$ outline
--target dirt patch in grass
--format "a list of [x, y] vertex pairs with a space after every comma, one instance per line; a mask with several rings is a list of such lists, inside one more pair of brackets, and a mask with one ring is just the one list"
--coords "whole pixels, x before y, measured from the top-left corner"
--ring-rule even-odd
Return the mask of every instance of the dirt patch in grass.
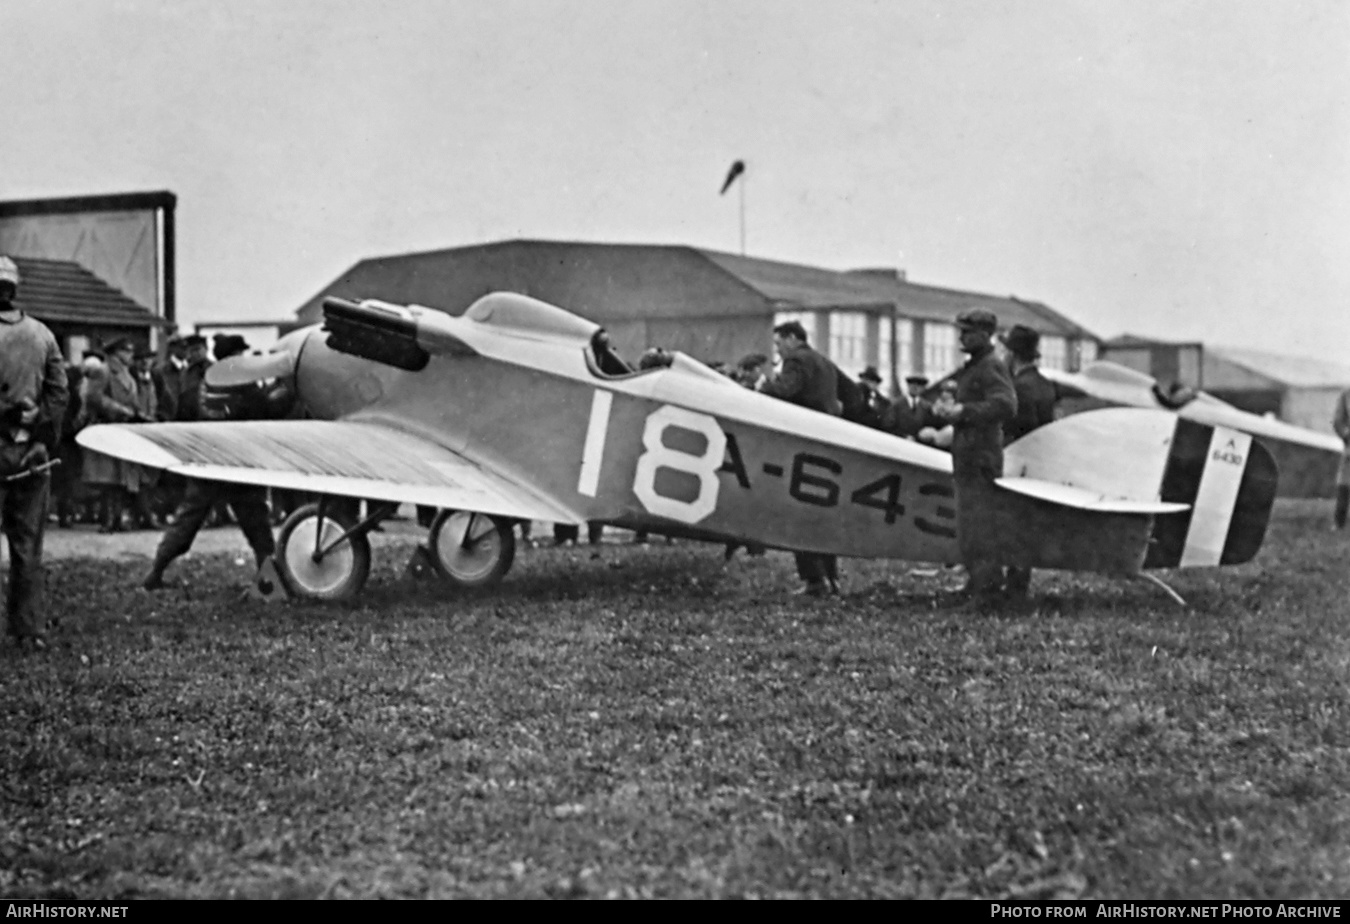
[[1037, 573], [1035, 612], [989, 617], [937, 608], [936, 593], [958, 579], [890, 563], [846, 562], [847, 594], [839, 600], [797, 602], [790, 556], [722, 562], [720, 548], [687, 544], [527, 551], [496, 592], [467, 594], [400, 578], [408, 546], [383, 546], [367, 593], [349, 606], [268, 606], [239, 601], [244, 575], [227, 554], [184, 563], [189, 589], [149, 596], [124, 564], [68, 559], [50, 567], [57, 645], [44, 657], [1, 657], [0, 893], [12, 896], [133, 897], [735, 897], [1341, 897], [1350, 892], [1350, 651], [1345, 629], [1350, 537], [1325, 533], [1325, 512], [1313, 504], [1281, 503], [1266, 549], [1247, 567], [1165, 574], [1192, 605], [1183, 611], [1147, 584]]

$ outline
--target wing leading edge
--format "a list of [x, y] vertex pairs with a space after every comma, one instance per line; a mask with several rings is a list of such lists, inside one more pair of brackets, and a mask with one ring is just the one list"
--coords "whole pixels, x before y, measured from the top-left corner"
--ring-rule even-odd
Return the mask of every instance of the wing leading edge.
[[424, 438], [382, 424], [367, 422], [301, 420], [297, 421], [255, 421], [92, 426], [80, 432], [76, 440], [89, 449], [127, 461], [196, 478], [479, 512], [516, 518], [580, 524], [582, 518], [561, 503]]

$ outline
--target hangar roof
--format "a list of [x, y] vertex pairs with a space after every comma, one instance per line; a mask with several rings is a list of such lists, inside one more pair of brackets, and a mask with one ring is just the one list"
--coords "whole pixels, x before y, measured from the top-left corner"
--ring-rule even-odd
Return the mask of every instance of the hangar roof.
[[1350, 366], [1307, 358], [1289, 356], [1254, 350], [1215, 346], [1206, 349], [1210, 356], [1241, 367], [1276, 383], [1298, 388], [1350, 388]]
[[532, 240], [510, 240], [479, 245], [361, 260], [300, 307], [296, 315], [303, 324], [319, 320], [323, 297], [372, 298], [427, 305], [458, 315], [483, 294], [496, 290], [515, 291], [545, 300], [601, 322], [647, 318], [770, 317], [777, 311], [823, 309], [878, 310], [894, 303], [903, 317], [950, 322], [969, 306], [992, 310], [1005, 326], [1022, 323], [1045, 333], [1091, 338], [1091, 333], [1041, 303], [914, 284], [893, 270], [842, 271], [736, 255], [681, 245], [641, 245]]
[[16, 256], [12, 258], [20, 269], [21, 283], [15, 301], [16, 305], [39, 320], [116, 327], [150, 327], [165, 323], [148, 310], [74, 261], [54, 260]]

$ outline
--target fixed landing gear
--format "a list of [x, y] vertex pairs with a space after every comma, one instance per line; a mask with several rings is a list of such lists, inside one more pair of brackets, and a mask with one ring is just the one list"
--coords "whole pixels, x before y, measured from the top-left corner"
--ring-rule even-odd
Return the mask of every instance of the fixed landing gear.
[[287, 518], [278, 535], [276, 559], [281, 576], [291, 594], [302, 599], [336, 601], [349, 599], [360, 591], [368, 578], [371, 562], [371, 551], [367, 532], [386, 514], [379, 512], [358, 523], [347, 513], [321, 502], [300, 507]]
[[437, 573], [453, 584], [468, 588], [484, 587], [497, 583], [508, 571], [514, 561], [515, 541], [512, 521], [502, 517], [465, 511], [442, 510], [433, 520], [429, 533], [431, 561]]
[[[342, 499], [326, 499], [299, 508], [284, 521], [277, 539], [276, 563], [281, 580], [292, 597], [311, 600], [340, 601], [352, 598], [363, 588], [371, 568], [371, 549], [368, 534], [396, 511], [397, 505], [371, 505], [370, 515], [358, 521], [353, 503]], [[486, 587], [497, 583], [511, 567], [516, 549], [512, 519], [467, 511], [442, 510], [436, 515], [429, 530], [429, 547], [420, 553], [439, 577], [457, 586], [468, 588]]]

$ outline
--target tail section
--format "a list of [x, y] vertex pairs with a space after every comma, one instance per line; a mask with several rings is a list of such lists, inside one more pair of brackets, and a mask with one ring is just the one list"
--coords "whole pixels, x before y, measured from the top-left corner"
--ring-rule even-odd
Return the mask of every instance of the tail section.
[[1189, 510], [1157, 517], [1144, 568], [1163, 568], [1241, 564], [1254, 557], [1263, 541], [1277, 487], [1278, 473], [1270, 452], [1249, 434], [1221, 427], [1213, 427], [1178, 418], [1161, 485], [1161, 500], [1190, 505]]
[[[1042, 516], [1034, 531], [1018, 529], [1022, 536], [1037, 536], [1041, 566], [1130, 571], [1140, 568], [1166, 568], [1239, 564], [1253, 558], [1263, 542], [1279, 475], [1270, 452], [1247, 432], [1195, 422], [1161, 410], [1115, 408], [1075, 414], [1033, 431], [1009, 446], [1005, 453], [1005, 477], [998, 482], [1020, 500], [1013, 506], [1023, 526], [1034, 521], [1027, 503], [1050, 504], [1062, 511], [1058, 516]], [[1077, 559], [1096, 546], [1117, 520], [1138, 523], [1138, 545], [1114, 538], [1115, 554], [1084, 564]], [[1050, 542], [1053, 527], [1073, 541]], [[1059, 551], [1053, 556], [1046, 552], [1052, 545]]]

